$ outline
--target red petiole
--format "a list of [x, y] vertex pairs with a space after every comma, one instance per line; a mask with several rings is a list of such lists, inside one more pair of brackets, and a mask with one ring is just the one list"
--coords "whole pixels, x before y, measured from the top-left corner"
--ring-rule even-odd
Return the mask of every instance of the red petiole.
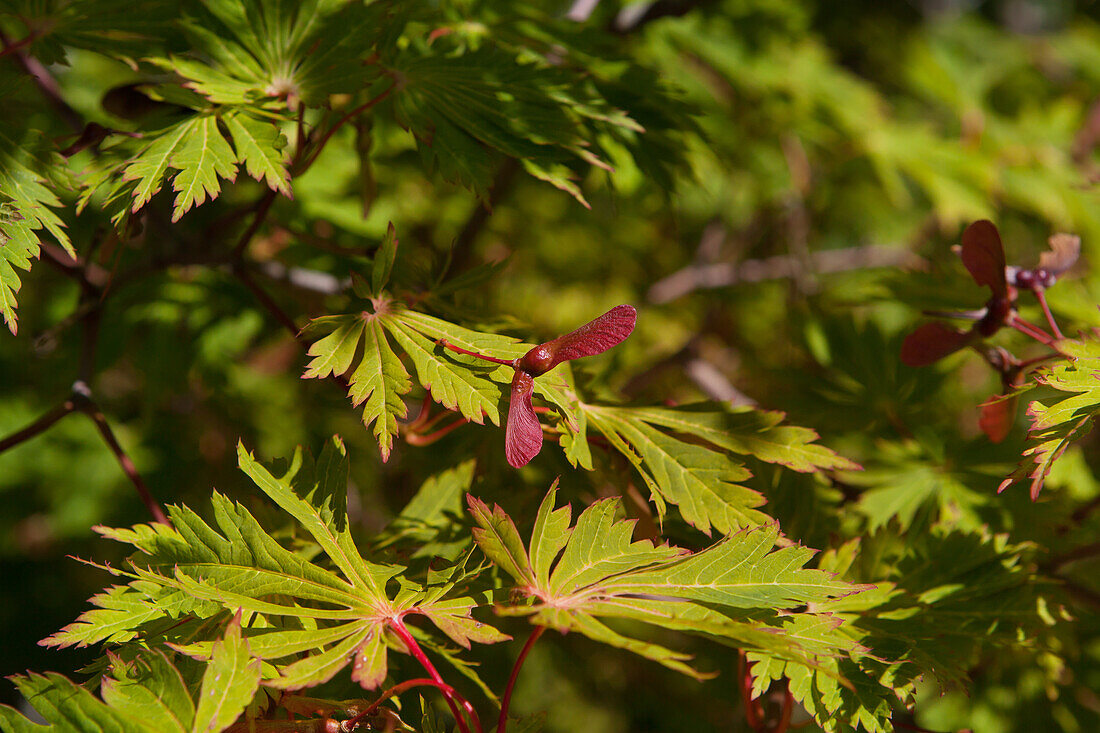
[[439, 345], [456, 352], [494, 363], [515, 367], [518, 360], [507, 360], [489, 356], [472, 351], [456, 346], [445, 340], [438, 340]]
[[426, 686], [435, 687], [445, 695], [456, 695], [455, 690], [448, 685], [426, 678], [416, 678], [395, 685], [385, 691], [372, 703], [365, 709], [343, 723], [343, 727], [347, 730], [352, 731], [357, 727], [360, 721], [375, 712], [385, 700], [413, 688]]
[[443, 693], [446, 701], [462, 733], [471, 733], [465, 717], [458, 711], [460, 705], [468, 716], [478, 733], [484, 733], [481, 723], [472, 705], [456, 691], [445, 683], [440, 674], [417, 643], [400, 617], [390, 620], [390, 628], [402, 641], [411, 655], [418, 661]]
[[1033, 292], [1043, 311], [1048, 323], [1053, 331], [1056, 340], [1062, 340], [1064, 337], [1058, 326], [1045, 297], [1044, 290], [1036, 288]]
[[507, 721], [507, 715], [514, 686], [518, 677], [519, 672], [529, 652], [545, 630], [544, 626], [535, 626], [535, 627], [518, 656], [511, 673], [502, 700], [501, 709], [495, 733], [505, 733]]

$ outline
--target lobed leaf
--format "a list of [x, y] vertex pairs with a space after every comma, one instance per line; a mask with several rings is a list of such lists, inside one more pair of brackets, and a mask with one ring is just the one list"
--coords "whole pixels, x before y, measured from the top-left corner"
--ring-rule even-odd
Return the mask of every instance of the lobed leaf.
[[1062, 394], [1045, 401], [1034, 400], [1028, 405], [1027, 414], [1032, 420], [1027, 435], [1027, 446], [1023, 452], [1025, 459], [1014, 472], [999, 485], [998, 493], [1019, 480], [1029, 480], [1031, 499], [1037, 499], [1054, 464], [1070, 444], [1089, 432], [1100, 409], [1100, 342], [1094, 337], [1077, 340], [1064, 340], [1056, 345], [1070, 359], [1042, 369], [1037, 374], [1036, 381], [1053, 389]]
[[228, 114], [223, 117], [224, 122], [231, 135], [236, 152], [236, 161], [244, 165], [249, 175], [288, 198], [292, 197], [289, 172], [286, 164], [285, 139], [277, 126], [242, 113]]
[[[532, 623], [567, 631], [577, 631], [597, 641], [623, 648], [687, 674], [703, 676], [686, 663], [689, 657], [656, 644], [628, 637], [606, 626], [599, 617], [629, 619], [651, 625], [723, 638], [815, 666], [816, 655], [834, 653], [838, 645], [852, 647], [851, 640], [834, 634], [835, 623], [801, 626], [802, 639], [784, 635], [794, 617], [816, 619], [816, 615], [798, 613], [797, 608], [859, 593], [867, 588], [835, 580], [830, 574], [802, 568], [813, 552], [801, 547], [774, 548], [779, 532], [774, 524], [733, 534], [697, 554], [646, 540], [632, 542], [633, 522], [614, 519], [620, 508], [617, 500], [601, 500], [583, 511], [570, 531], [568, 509], [555, 509], [556, 487], [551, 488], [540, 507], [528, 548], [524, 545], [510, 517], [498, 506], [491, 510], [477, 498], [467, 497], [476, 524], [475, 539], [486, 556], [517, 583], [517, 591], [527, 597], [530, 603], [500, 608], [501, 613], [530, 616]], [[784, 620], [769, 613], [784, 609]]]
[[207, 661], [209, 678], [197, 716], [213, 728], [238, 715], [257, 688], [260, 658], [273, 665], [278, 674], [263, 683], [273, 687], [296, 689], [325, 682], [350, 663], [354, 679], [367, 686], [378, 685], [386, 678], [386, 626], [409, 613], [421, 613], [456, 644], [493, 643], [509, 637], [471, 618], [477, 602], [456, 592], [457, 584], [475, 576], [481, 569], [430, 575], [426, 586], [403, 577], [396, 593], [387, 592], [387, 583], [405, 568], [366, 561], [356, 547], [346, 513], [347, 462], [342, 443], [334, 437], [315, 461], [299, 449], [292, 459], [268, 469], [240, 447], [240, 467], [312, 537], [329, 561], [324, 565], [285, 548], [268, 534], [245, 508], [216, 493], [212, 496], [216, 529], [185, 507], [169, 507], [172, 526], [144, 525], [122, 530], [100, 529], [105, 536], [133, 545], [140, 551], [129, 559], [131, 571], [113, 571], [132, 578], [130, 583], [92, 600], [102, 608], [90, 611], [46, 643], [61, 645], [82, 644], [109, 638], [122, 639], [153, 630], [149, 624], [174, 616], [217, 620], [223, 613], [246, 614], [251, 621], [247, 629], [232, 621], [222, 640], [211, 643], [208, 634], [217, 624], [208, 625], [207, 636], [189, 637], [171, 645], [178, 650]]
[[241, 635], [240, 614], [226, 628], [224, 638], [214, 643], [212, 653], [203, 675], [192, 730], [196, 733], [203, 731], [222, 731], [238, 719], [257, 691], [260, 680], [260, 662], [250, 654], [248, 643]]

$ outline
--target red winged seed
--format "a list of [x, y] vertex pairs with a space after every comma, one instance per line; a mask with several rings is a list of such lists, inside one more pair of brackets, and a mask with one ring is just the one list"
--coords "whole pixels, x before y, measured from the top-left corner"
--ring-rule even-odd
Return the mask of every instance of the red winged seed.
[[903, 363], [912, 367], [928, 366], [942, 358], [968, 345], [974, 338], [974, 330], [962, 332], [950, 328], [938, 322], [930, 322], [919, 327], [905, 338], [902, 344], [900, 358]]
[[633, 306], [624, 304], [615, 307], [590, 322], [567, 334], [533, 348], [520, 361], [519, 368], [529, 372], [534, 376], [539, 376], [562, 362], [599, 354], [617, 345], [626, 339], [635, 328], [637, 312]]
[[532, 406], [533, 378], [530, 374], [517, 369], [512, 381], [512, 387], [506, 425], [505, 446], [506, 457], [509, 464], [517, 469], [524, 466], [540, 452], [543, 440], [543, 431]]
[[1000, 237], [995, 225], [987, 220], [979, 220], [969, 225], [962, 234], [962, 243], [961, 256], [963, 263], [977, 284], [990, 287], [995, 297], [1004, 297], [1007, 293], [1007, 285], [1005, 275], [1006, 261]]
[[540, 452], [543, 439], [542, 429], [532, 405], [533, 379], [547, 372], [562, 362], [599, 354], [619, 344], [631, 334], [636, 324], [637, 313], [635, 307], [623, 304], [616, 307], [570, 333], [534, 347], [515, 363], [516, 372], [513, 379], [506, 428], [505, 445], [506, 457], [510, 465], [517, 468], [524, 466]]

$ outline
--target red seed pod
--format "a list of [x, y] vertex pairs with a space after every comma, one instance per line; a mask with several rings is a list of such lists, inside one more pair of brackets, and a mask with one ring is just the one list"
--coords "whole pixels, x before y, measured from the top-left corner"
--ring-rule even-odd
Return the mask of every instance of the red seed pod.
[[619, 344], [631, 334], [636, 324], [637, 310], [631, 305], [620, 305], [573, 331], [529, 350], [515, 365], [517, 375], [513, 378], [505, 440], [506, 456], [510, 465], [517, 468], [525, 465], [540, 452], [543, 439], [542, 430], [532, 405], [533, 378], [542, 375], [562, 362], [599, 354]]
[[618, 306], [571, 332], [532, 348], [522, 357], [512, 361], [484, 355], [458, 347], [441, 340], [440, 345], [453, 351], [512, 367], [516, 370], [512, 381], [509, 409], [506, 425], [505, 450], [508, 463], [516, 468], [524, 466], [540, 452], [543, 439], [542, 428], [534, 411], [532, 401], [534, 378], [546, 373], [562, 362], [599, 354], [619, 344], [631, 334], [636, 324], [637, 311], [632, 305]]

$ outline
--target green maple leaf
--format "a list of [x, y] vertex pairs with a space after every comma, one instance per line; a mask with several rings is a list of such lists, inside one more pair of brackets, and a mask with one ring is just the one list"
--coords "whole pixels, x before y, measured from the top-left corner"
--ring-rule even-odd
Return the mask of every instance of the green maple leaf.
[[299, 3], [266, 3], [253, 0], [218, 0], [205, 3], [203, 9], [193, 8], [181, 25], [194, 50], [191, 55], [153, 61], [185, 78], [188, 85], [215, 104], [241, 105], [258, 103], [271, 109], [286, 109], [291, 98], [311, 106], [326, 104], [331, 93], [356, 93], [378, 74], [366, 61], [372, 47], [372, 36], [383, 28], [381, 9], [367, 4], [337, 0], [309, 0]]
[[[49, 233], [70, 255], [75, 255], [63, 222], [52, 209], [62, 204], [41, 173], [60, 166], [45, 156], [38, 157], [39, 141], [33, 138], [26, 140], [21, 144], [14, 139], [14, 131], [0, 127], [0, 314], [11, 333], [16, 334], [18, 330], [16, 294], [22, 285], [17, 269], [30, 271], [32, 259], [39, 257], [41, 232]], [[7, 85], [1, 85], [0, 96], [7, 90]]]
[[1036, 382], [1065, 394], [1047, 402], [1036, 400], [1031, 402], [1026, 411], [1032, 423], [1028, 430], [1028, 446], [1023, 453], [1028, 459], [1000, 485], [999, 492], [1018, 480], [1029, 480], [1032, 500], [1037, 498], [1054, 463], [1072, 442], [1079, 439], [1089, 432], [1100, 409], [1100, 383], [1096, 380], [1100, 372], [1100, 342], [1095, 339], [1062, 340], [1056, 346], [1069, 357], [1067, 361], [1044, 368], [1037, 373]]
[[[407, 411], [401, 396], [411, 390], [410, 375], [392, 348], [396, 346], [411, 360], [418, 383], [444, 408], [457, 411], [464, 418], [479, 425], [487, 418], [497, 426], [506, 407], [505, 393], [513, 374], [511, 367], [491, 365], [447, 350], [437, 343], [444, 339], [459, 347], [504, 358], [520, 357], [532, 346], [501, 335], [475, 331], [404, 307], [384, 295], [370, 299], [369, 310], [317, 318], [307, 327], [307, 334], [327, 333], [311, 345], [308, 354], [314, 357], [307, 367], [304, 378], [322, 378], [330, 375], [347, 376], [352, 403], [364, 405], [363, 422], [372, 425], [384, 458], [389, 458], [393, 437], [398, 431], [396, 417], [403, 417]], [[584, 425], [568, 365], [563, 365], [535, 381], [535, 392], [560, 410], [563, 432], [573, 444]], [[571, 446], [571, 453], [589, 459], [586, 445], [583, 450]]]
[[[743, 408], [735, 409], [716, 403], [702, 403], [674, 408], [583, 405], [588, 421], [631, 461], [649, 487], [660, 517], [664, 515], [666, 501], [677, 505], [686, 522], [707, 533], [713, 527], [724, 533], [770, 521], [758, 508], [766, 502], [759, 493], [738, 483], [751, 477], [752, 473], [730, 454], [745, 454], [801, 472], [828, 469], [856, 469], [857, 465], [815, 442], [817, 435], [809, 429], [779, 424], [784, 414]], [[693, 436], [699, 440], [685, 441], [681, 435]]]
[[[122, 624], [120, 601], [141, 602], [168, 614], [209, 618], [222, 611], [243, 612], [253, 620], [243, 632], [251, 657], [275, 663], [280, 675], [263, 683], [271, 687], [293, 689], [320, 684], [353, 663], [352, 678], [368, 689], [378, 686], [387, 676], [387, 626], [409, 614], [425, 615], [448, 639], [467, 647], [471, 642], [492, 643], [508, 638], [490, 625], [475, 622], [470, 615], [477, 603], [473, 598], [453, 595], [455, 581], [421, 586], [403, 578], [400, 589], [392, 592], [387, 585], [405, 568], [366, 561], [356, 548], [346, 516], [347, 461], [342, 444], [334, 438], [315, 462], [300, 451], [273, 474], [241, 447], [238, 451], [241, 467], [267, 495], [306, 530], [323, 552], [330, 566], [322, 566], [288, 550], [266, 533], [247, 510], [215, 492], [213, 501], [216, 529], [185, 507], [169, 508], [174, 528], [142, 526], [129, 530], [99, 529], [105, 536], [134, 545], [140, 552], [130, 558], [130, 571], [114, 571], [132, 578], [129, 595], [116, 591], [47, 643], [61, 646], [123, 635], [148, 625], [148, 617], [134, 616], [128, 629]], [[217, 645], [202, 639], [175, 647], [189, 655], [209, 660], [218, 654]], [[159, 609], [160, 587], [179, 601], [175, 608]]]
[[556, 70], [531, 63], [521, 63], [509, 53], [487, 46], [455, 56], [432, 49], [410, 48], [388, 62], [402, 81], [394, 102], [399, 122], [414, 134], [424, 159], [439, 170], [444, 178], [485, 194], [493, 171], [486, 147], [519, 160], [529, 173], [565, 191], [588, 207], [569, 164], [593, 164], [608, 167], [590, 145], [594, 136], [585, 125], [576, 100], [569, 92], [570, 79]]
[[46, 65], [69, 63], [67, 51], [76, 48], [88, 49], [116, 58], [129, 60], [156, 54], [173, 32], [172, 23], [180, 4], [166, 0], [72, 0], [65, 2], [38, 2], [34, 0], [14, 0], [4, 3], [4, 10], [19, 17], [28, 28], [34, 29], [31, 53]]
[[248, 174], [257, 180], [266, 183], [268, 187], [287, 197], [291, 197], [290, 178], [286, 163], [286, 155], [284, 151], [286, 141], [279, 129], [269, 121], [262, 121], [243, 113], [231, 113], [224, 116], [224, 121], [231, 135], [236, 152], [236, 160], [245, 166]]
[[[842, 655], [824, 658], [816, 669], [794, 660], [784, 660], [768, 653], [750, 653], [755, 694], [763, 693], [773, 681], [787, 677], [793, 695], [827, 732], [851, 731], [862, 728], [873, 733], [893, 731], [890, 720], [897, 706], [912, 703], [919, 679], [934, 679], [944, 689], [967, 686], [969, 673], [986, 647], [994, 645], [1028, 649], [1045, 624], [1036, 585], [1021, 556], [1028, 546], [1008, 544], [1006, 537], [938, 529], [916, 541], [891, 539], [893, 546], [867, 548], [866, 554], [887, 565], [877, 570], [889, 576], [867, 592], [816, 604], [815, 608], [845, 622], [836, 630], [856, 644]], [[821, 555], [819, 568], [858, 581], [861, 541], [856, 539]]]
[[219, 177], [234, 181], [236, 176], [236, 157], [232, 148], [219, 131], [216, 118], [209, 116], [197, 119], [189, 128], [187, 135], [171, 156], [171, 166], [180, 169], [173, 182], [173, 189], [178, 193], [174, 203], [172, 220], [176, 221], [191, 208], [204, 202], [209, 197], [212, 201], [220, 192]]
[[[556, 488], [552, 487], [539, 509], [529, 543], [525, 546], [511, 518], [498, 506], [492, 510], [477, 498], [467, 497], [477, 527], [473, 537], [488, 558], [515, 581], [517, 592], [529, 599], [527, 603], [497, 609], [501, 613], [530, 616], [531, 623], [564, 631], [577, 631], [594, 640], [627, 650], [694, 677], [706, 676], [689, 666], [688, 656], [659, 645], [626, 636], [605, 623], [608, 619], [626, 619], [664, 628], [695, 633], [815, 666], [819, 653], [835, 653], [834, 642], [852, 648], [855, 644], [834, 633], [835, 621], [795, 612], [796, 608], [858, 593], [868, 588], [837, 581], [828, 573], [802, 568], [814, 551], [801, 547], [775, 548], [779, 528], [771, 524], [729, 535], [705, 550], [696, 553], [647, 541], [631, 541], [634, 522], [614, 520], [620, 508], [617, 500], [602, 500], [585, 509], [572, 527], [570, 507], [555, 508]], [[786, 634], [797, 627], [799, 634]]]
[[[163, 650], [138, 648], [133, 657], [108, 654], [108, 668], [100, 683], [101, 701], [86, 689], [57, 674], [33, 675], [11, 678], [30, 705], [57, 730], [99, 732], [106, 730], [147, 733], [216, 733], [229, 727], [239, 719], [259, 688], [261, 663], [249, 653], [247, 641], [242, 638], [240, 622], [238, 617], [228, 625], [223, 638], [212, 643], [211, 654], [194, 698], [173, 660]], [[0, 706], [0, 726], [6, 731], [43, 731], [10, 707]]]
[[[221, 179], [235, 181], [238, 163], [244, 165], [250, 175], [287, 196], [291, 195], [289, 176], [283, 151], [285, 140], [274, 121], [261, 121], [240, 110], [226, 113], [222, 119], [233, 142], [232, 146], [221, 131], [218, 115], [201, 113], [178, 122], [163, 130], [128, 162], [107, 170], [99, 180], [89, 182], [92, 190], [113, 186], [111, 197], [127, 192], [132, 195], [131, 212], [137, 212], [171, 179], [176, 196], [173, 205], [172, 221], [178, 221], [188, 210], [221, 193]], [[125, 187], [113, 182], [113, 177], [119, 172]]]

